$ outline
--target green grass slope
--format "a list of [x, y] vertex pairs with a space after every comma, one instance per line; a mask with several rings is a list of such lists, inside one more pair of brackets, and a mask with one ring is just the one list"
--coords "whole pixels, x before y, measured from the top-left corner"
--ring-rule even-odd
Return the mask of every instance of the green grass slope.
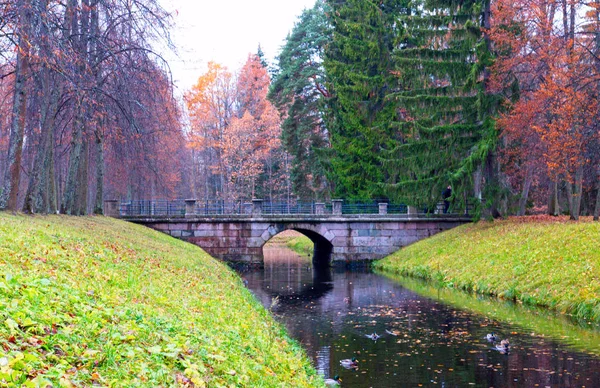
[[543, 306], [584, 319], [600, 322], [600, 224], [587, 221], [581, 222], [569, 222], [565, 219], [533, 218], [529, 217], [465, 225], [437, 235], [409, 246], [374, 264], [381, 271], [420, 278], [437, 282], [444, 286], [516, 300], [524, 303]]
[[286, 242], [286, 246], [296, 252], [303, 255], [312, 254], [314, 249], [314, 245], [312, 241], [307, 237], [303, 235], [301, 235], [291, 239]]
[[112, 386], [309, 387], [323, 385], [300, 347], [286, 335], [282, 328], [242, 285], [238, 277], [223, 264], [211, 258], [199, 248], [143, 227], [103, 217], [85, 218], [51, 216], [47, 217], [24, 217], [0, 213], [0, 386]]

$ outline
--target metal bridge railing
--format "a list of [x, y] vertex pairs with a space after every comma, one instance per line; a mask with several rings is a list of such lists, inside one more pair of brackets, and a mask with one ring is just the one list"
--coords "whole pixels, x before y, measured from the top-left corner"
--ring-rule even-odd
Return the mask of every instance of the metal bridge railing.
[[[262, 209], [262, 214], [276, 215], [277, 214], [287, 214], [294, 215], [292, 214], [305, 215], [312, 215], [317, 213], [317, 206], [315, 202], [263, 202]], [[325, 207], [323, 215], [327, 210]], [[329, 214], [331, 211], [329, 208]]]
[[197, 200], [195, 208], [195, 214], [200, 215], [236, 215], [243, 214], [244, 210], [243, 205], [244, 201], [239, 200], [235, 201], [213, 200]]
[[376, 200], [370, 201], [353, 201], [333, 200], [329, 203], [319, 202], [285, 201], [265, 201], [257, 199], [251, 201], [237, 200], [230, 201], [222, 200], [137, 200], [119, 201], [115, 200], [105, 201], [105, 214], [117, 217], [182, 217], [205, 216], [252, 215], [313, 215], [322, 216], [329, 215], [333, 216], [352, 215], [416, 215], [429, 216], [436, 215], [469, 216], [471, 209], [468, 203], [453, 210], [452, 204], [448, 214], [444, 213], [444, 202], [440, 201], [434, 208], [418, 208]]
[[124, 201], [119, 203], [119, 216], [185, 216], [185, 202], [182, 200], [133, 200], [129, 201]]

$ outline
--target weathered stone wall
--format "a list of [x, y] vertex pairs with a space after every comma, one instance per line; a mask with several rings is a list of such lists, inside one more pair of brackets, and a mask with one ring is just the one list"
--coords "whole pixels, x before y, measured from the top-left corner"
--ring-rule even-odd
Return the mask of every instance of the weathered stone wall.
[[424, 219], [401, 217], [324, 217], [312, 216], [302, 219], [279, 217], [240, 217], [169, 219], [135, 219], [131, 220], [200, 246], [212, 256], [224, 260], [261, 264], [263, 259], [262, 250], [263, 245], [278, 233], [290, 229], [298, 231], [308, 236], [315, 244], [315, 260], [341, 262], [361, 260], [373, 260], [382, 258], [409, 244], [471, 221], [467, 219], [453, 218]]

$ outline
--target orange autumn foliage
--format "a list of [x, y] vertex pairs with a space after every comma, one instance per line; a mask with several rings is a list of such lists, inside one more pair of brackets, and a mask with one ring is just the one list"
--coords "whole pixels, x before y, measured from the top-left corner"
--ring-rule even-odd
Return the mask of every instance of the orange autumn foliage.
[[236, 78], [226, 68], [213, 62], [209, 63], [207, 72], [199, 78], [197, 83], [185, 97], [190, 117], [191, 130], [188, 145], [199, 153], [197, 163], [206, 167], [202, 173], [205, 184], [204, 194], [207, 198], [212, 195], [224, 196], [228, 199], [248, 199], [254, 197], [261, 176], [269, 175], [264, 184], [273, 186], [277, 184], [269, 173], [281, 152], [280, 135], [280, 118], [278, 112], [267, 99], [270, 78], [257, 55], [250, 55]]
[[[596, 153], [593, 148], [598, 134], [595, 117], [600, 113], [598, 102], [598, 60], [596, 56], [600, 47], [595, 39], [599, 33], [598, 3], [573, 0], [498, 0], [493, 3], [492, 11], [493, 19], [490, 33], [497, 56], [490, 83], [497, 92], [504, 92], [507, 111], [498, 120], [505, 146], [503, 152], [505, 169], [515, 188], [532, 182], [565, 180], [571, 215], [575, 217], [579, 215], [579, 205], [570, 198], [581, 201], [584, 170], [592, 168], [590, 154]], [[518, 84], [518, 95], [510, 94], [511, 85]], [[584, 12], [591, 3], [592, 7], [584, 19], [580, 17]]]

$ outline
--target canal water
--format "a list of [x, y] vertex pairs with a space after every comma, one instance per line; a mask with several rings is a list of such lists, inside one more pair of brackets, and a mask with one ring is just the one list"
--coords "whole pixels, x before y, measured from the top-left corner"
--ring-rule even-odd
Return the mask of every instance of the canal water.
[[[423, 283], [398, 281], [376, 274], [367, 268], [318, 270], [312, 267], [310, 258], [301, 256], [282, 246], [265, 247], [265, 265], [263, 269], [238, 269], [247, 281], [247, 286], [287, 329], [291, 336], [301, 343], [320, 374], [328, 378], [339, 374], [345, 387], [600, 387], [600, 330], [583, 328], [550, 314], [525, 310], [521, 307], [464, 295], [442, 295]], [[347, 369], [340, 365], [340, 360], [356, 357], [359, 368]], [[497, 344], [502, 338], [510, 341], [508, 354]], [[472, 303], [480, 303], [478, 311], [489, 310], [484, 316], [473, 313]], [[498, 342], [491, 342], [485, 337], [493, 332], [498, 338]], [[368, 337], [374, 333], [381, 337], [375, 339]]]

